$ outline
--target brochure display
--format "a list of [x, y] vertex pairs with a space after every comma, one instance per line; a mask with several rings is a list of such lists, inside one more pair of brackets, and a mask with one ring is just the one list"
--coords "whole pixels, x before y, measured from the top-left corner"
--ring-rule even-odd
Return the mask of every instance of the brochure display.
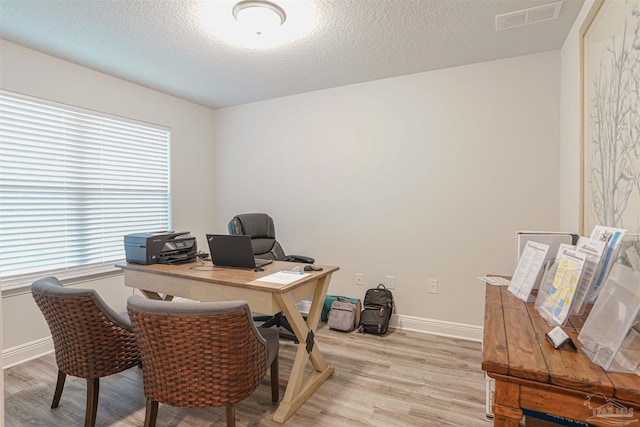
[[544, 244], [528, 241], [526, 245], [510, 283], [508, 289], [512, 293], [521, 300], [527, 301], [538, 278], [542, 273], [543, 267], [549, 246]]
[[528, 241], [532, 241], [544, 244], [549, 246], [546, 261], [552, 260], [561, 244], [575, 245], [579, 237], [579, 235], [567, 232], [543, 231], [516, 231], [516, 265], [518, 263]]
[[576, 250], [586, 256], [584, 268], [576, 293], [572, 311], [572, 314], [579, 315], [583, 314], [585, 308], [588, 301], [588, 297], [591, 293], [596, 279], [599, 276], [602, 265], [603, 256], [607, 245], [604, 241], [592, 239], [584, 237], [580, 237], [576, 245]]
[[583, 350], [592, 361], [607, 371], [640, 373], [640, 272], [617, 262], [612, 269], [578, 337], [583, 346]]
[[561, 249], [559, 256], [554, 264], [546, 273], [544, 279], [537, 296], [535, 307], [543, 318], [551, 325], [556, 326], [563, 326], [566, 322], [571, 311], [572, 306], [575, 300], [575, 295], [585, 263], [586, 256], [572, 249]]
[[601, 288], [617, 258], [621, 245], [622, 239], [626, 233], [626, 229], [622, 229], [597, 225], [594, 228], [590, 236], [591, 239], [598, 240], [606, 242], [606, 247], [605, 252], [603, 255], [602, 266], [598, 275], [595, 279], [591, 292], [589, 296], [589, 301], [592, 302], [597, 298]]
[[[483, 339], [482, 368], [495, 383], [490, 388], [495, 427], [518, 427], [523, 414], [542, 415], [553, 417], [552, 421], [574, 426], [605, 426], [640, 427], [640, 377], [629, 373], [608, 373], [591, 361], [582, 351], [563, 346], [564, 337], [552, 336], [554, 344], [548, 343], [546, 337], [554, 328], [549, 326], [530, 305], [518, 299], [504, 287], [485, 285], [485, 313]], [[563, 327], [576, 345], [574, 326], [584, 323], [586, 315], [571, 320], [572, 328]], [[564, 348], [555, 350], [554, 345]]]
[[[577, 404], [570, 418], [583, 426], [596, 419], [598, 425], [613, 421], [611, 411], [621, 411], [623, 424], [629, 424], [627, 416], [640, 413], [640, 402], [636, 397], [640, 391], [637, 379], [640, 374], [640, 258], [634, 245], [630, 248], [631, 254], [617, 262], [625, 230], [596, 225], [590, 237], [576, 236], [575, 240], [554, 241], [542, 262], [543, 267], [538, 292], [530, 292], [531, 280], [540, 264], [533, 251], [525, 258], [523, 236], [518, 235], [517, 247], [522, 252], [512, 281], [491, 276], [481, 278], [486, 282], [485, 326], [483, 340], [483, 368], [487, 373], [487, 415], [494, 415], [491, 408], [500, 408], [499, 416], [510, 419], [504, 425], [517, 425], [523, 413], [535, 411], [533, 405], [554, 416], [567, 417], [567, 407]], [[596, 393], [587, 396], [585, 403], [575, 398], [588, 390], [601, 390], [606, 382], [607, 394], [598, 393], [598, 400], [588, 400]], [[603, 284], [595, 305], [587, 306], [597, 281]], [[618, 405], [614, 398], [625, 399], [626, 407]], [[602, 368], [624, 373], [606, 374]], [[534, 311], [528, 302], [535, 296]], [[502, 397], [496, 391], [501, 385], [503, 390]], [[630, 422], [640, 422], [637, 414]]]

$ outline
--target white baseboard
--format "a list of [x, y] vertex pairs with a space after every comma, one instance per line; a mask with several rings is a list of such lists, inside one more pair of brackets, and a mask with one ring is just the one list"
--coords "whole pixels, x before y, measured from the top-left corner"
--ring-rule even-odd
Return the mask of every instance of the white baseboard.
[[[479, 326], [452, 322], [408, 316], [394, 315], [391, 321], [390, 327], [396, 329], [413, 331], [442, 336], [478, 342], [482, 342], [483, 328]], [[2, 367], [5, 369], [36, 358], [54, 351], [52, 337], [47, 337], [42, 339], [34, 341], [4, 350], [2, 356]]]
[[419, 332], [477, 342], [482, 342], [483, 336], [483, 327], [475, 325], [466, 324], [446, 321], [409, 316], [397, 315], [392, 316], [390, 327], [399, 329]]
[[4, 350], [2, 356], [2, 367], [5, 369], [19, 364], [39, 357], [54, 351], [52, 337], [48, 337], [37, 340]]

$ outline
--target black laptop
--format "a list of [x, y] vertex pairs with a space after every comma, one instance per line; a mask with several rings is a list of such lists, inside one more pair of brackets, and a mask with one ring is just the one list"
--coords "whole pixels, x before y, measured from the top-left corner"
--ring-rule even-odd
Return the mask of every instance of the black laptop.
[[265, 259], [259, 259], [254, 257], [251, 241], [251, 237], [247, 235], [228, 235], [206, 234], [212, 261], [215, 266], [223, 266], [255, 269], [271, 263], [273, 260]]

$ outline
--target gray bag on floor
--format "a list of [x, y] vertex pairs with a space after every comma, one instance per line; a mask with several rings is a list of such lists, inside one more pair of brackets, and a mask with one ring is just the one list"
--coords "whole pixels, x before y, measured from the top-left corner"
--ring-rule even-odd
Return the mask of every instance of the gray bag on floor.
[[345, 298], [339, 297], [331, 303], [331, 308], [328, 314], [328, 324], [331, 329], [348, 332], [354, 329], [355, 325], [356, 311], [356, 306]]

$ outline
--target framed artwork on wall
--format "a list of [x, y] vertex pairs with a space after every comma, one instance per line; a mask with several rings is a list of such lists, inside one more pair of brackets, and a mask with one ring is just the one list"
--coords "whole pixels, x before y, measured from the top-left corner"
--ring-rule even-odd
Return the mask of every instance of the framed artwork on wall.
[[596, 0], [589, 12], [581, 31], [582, 87], [582, 234], [589, 236], [595, 225], [601, 225], [626, 229], [631, 239], [627, 244], [636, 245], [640, 228], [640, 0]]

